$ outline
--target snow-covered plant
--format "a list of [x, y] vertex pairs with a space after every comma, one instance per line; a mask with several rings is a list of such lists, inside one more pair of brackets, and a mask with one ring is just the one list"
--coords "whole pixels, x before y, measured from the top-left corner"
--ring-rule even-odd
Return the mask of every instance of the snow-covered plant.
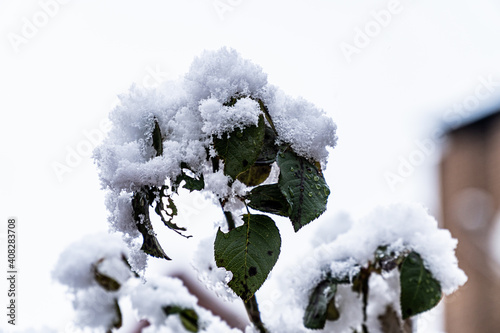
[[[327, 163], [328, 149], [336, 145], [336, 125], [323, 111], [303, 99], [290, 97], [269, 83], [260, 67], [242, 58], [233, 50], [222, 49], [215, 52], [206, 52], [194, 61], [186, 76], [174, 82], [168, 82], [155, 89], [144, 89], [134, 86], [110, 115], [113, 127], [106, 141], [94, 152], [103, 186], [108, 191], [107, 206], [111, 214], [109, 220], [113, 230], [121, 232], [130, 249], [128, 260], [133, 271], [140, 273], [146, 268], [146, 255], [171, 260], [155, 235], [152, 222], [154, 213], [171, 230], [188, 238], [187, 226], [179, 225], [175, 218], [178, 213], [175, 202], [180, 188], [207, 193], [222, 210], [224, 222], [215, 235], [213, 249], [217, 280], [243, 300], [255, 329], [268, 333], [270, 326], [262, 322], [255, 293], [263, 285], [278, 259], [281, 249], [281, 237], [272, 215], [289, 219], [295, 233], [325, 212], [330, 191], [323, 175]], [[449, 293], [465, 282], [465, 275], [458, 267], [453, 252], [455, 244], [447, 232], [438, 230], [434, 220], [424, 213], [398, 206], [381, 212], [373, 224], [358, 224], [334, 241], [319, 247], [329, 249], [316, 266], [306, 267], [302, 274], [307, 277], [307, 284], [293, 287], [298, 300], [307, 298], [307, 302], [290, 302], [289, 307], [296, 306], [302, 314], [301, 323], [291, 328], [286, 325], [277, 326], [271, 331], [302, 332], [329, 328], [330, 322], [343, 323], [338, 332], [376, 332], [377, 324], [370, 325], [369, 311], [373, 292], [372, 284], [378, 276], [397, 292], [375, 312], [394, 327], [403, 328], [405, 319], [434, 307], [441, 300], [442, 291]], [[434, 243], [447, 243], [444, 255]], [[351, 317], [358, 307], [362, 319]], [[204, 331], [200, 326], [192, 332]], [[439, 262], [447, 268], [439, 269]], [[148, 311], [161, 311], [150, 307]]]
[[144, 284], [140, 277], [132, 271], [125, 254], [127, 250], [126, 246], [121, 239], [108, 235], [97, 234], [87, 237], [69, 246], [61, 255], [53, 274], [55, 279], [70, 288], [77, 316], [75, 321], [77, 325], [94, 329], [100, 332], [111, 332], [122, 325], [122, 313], [120, 309], [120, 302], [124, 299], [129, 299], [133, 309], [139, 316], [148, 320], [150, 324], [143, 332], [156, 332], [174, 333], [185, 332], [242, 333], [239, 329], [232, 329], [224, 322], [210, 312], [198, 306], [196, 297], [190, 294], [179, 279], [162, 276], [151, 278]]

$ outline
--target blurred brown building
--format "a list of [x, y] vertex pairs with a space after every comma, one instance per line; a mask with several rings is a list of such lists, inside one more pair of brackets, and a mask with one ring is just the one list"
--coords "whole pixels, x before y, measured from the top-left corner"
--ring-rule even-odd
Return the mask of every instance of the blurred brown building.
[[460, 266], [468, 276], [468, 283], [445, 300], [445, 324], [447, 333], [500, 333], [500, 327], [500, 226], [499, 222], [500, 202], [500, 111], [486, 113], [480, 117], [462, 124], [458, 127], [447, 130], [440, 170], [442, 219], [445, 228], [449, 229], [453, 236], [459, 240], [457, 251]]

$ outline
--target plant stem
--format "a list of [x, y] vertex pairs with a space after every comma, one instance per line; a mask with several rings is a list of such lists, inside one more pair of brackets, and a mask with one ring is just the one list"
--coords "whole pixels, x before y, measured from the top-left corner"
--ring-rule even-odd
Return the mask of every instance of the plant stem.
[[228, 224], [228, 228], [230, 231], [234, 229], [235, 227], [234, 219], [233, 218], [232, 213], [228, 211], [224, 211], [224, 214], [226, 218]]
[[263, 323], [260, 316], [260, 312], [258, 306], [257, 300], [255, 295], [254, 295], [246, 302], [244, 302], [245, 307], [247, 311], [250, 321], [253, 323], [260, 333], [268, 333], [268, 332]]

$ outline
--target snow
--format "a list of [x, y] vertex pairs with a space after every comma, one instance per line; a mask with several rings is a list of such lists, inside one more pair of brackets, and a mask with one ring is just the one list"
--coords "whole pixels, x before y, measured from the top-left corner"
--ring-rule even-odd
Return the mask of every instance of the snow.
[[132, 305], [137, 311], [140, 318], [146, 318], [154, 325], [159, 325], [163, 323], [167, 317], [163, 312], [162, 307], [170, 305], [182, 308], [193, 308], [197, 301], [196, 297], [192, 296], [183, 285], [181, 280], [175, 278], [165, 277], [148, 277], [147, 283], [141, 283], [138, 281], [137, 285], [132, 288], [130, 294]]
[[267, 75], [262, 72], [262, 68], [243, 58], [234, 50], [230, 50], [223, 48], [218, 51], [206, 51], [200, 56], [195, 58], [186, 77], [188, 91], [196, 101], [210, 98], [214, 98], [222, 102], [227, 102], [230, 97], [238, 94], [243, 96], [258, 95], [264, 88], [267, 84]]
[[218, 137], [225, 133], [229, 133], [237, 129], [241, 129], [253, 125], [257, 125], [259, 117], [262, 113], [257, 102], [249, 98], [244, 98], [237, 100], [233, 107], [225, 106], [215, 98], [203, 100], [200, 104], [199, 109], [203, 122], [202, 131], [210, 135], [215, 135]]
[[101, 328], [107, 328], [111, 326], [115, 319], [116, 314], [115, 309], [115, 293], [108, 292], [99, 286], [95, 286], [85, 290], [77, 290], [74, 295], [73, 305], [76, 315], [74, 320], [76, 325], [80, 327]]

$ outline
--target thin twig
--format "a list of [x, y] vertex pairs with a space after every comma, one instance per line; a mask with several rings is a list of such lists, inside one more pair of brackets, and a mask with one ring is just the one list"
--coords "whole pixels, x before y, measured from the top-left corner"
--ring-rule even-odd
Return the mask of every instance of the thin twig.
[[257, 301], [255, 294], [246, 302], [244, 302], [245, 307], [247, 311], [249, 318], [251, 321], [255, 326], [260, 333], [268, 333], [268, 331], [265, 327], [261, 319]]

